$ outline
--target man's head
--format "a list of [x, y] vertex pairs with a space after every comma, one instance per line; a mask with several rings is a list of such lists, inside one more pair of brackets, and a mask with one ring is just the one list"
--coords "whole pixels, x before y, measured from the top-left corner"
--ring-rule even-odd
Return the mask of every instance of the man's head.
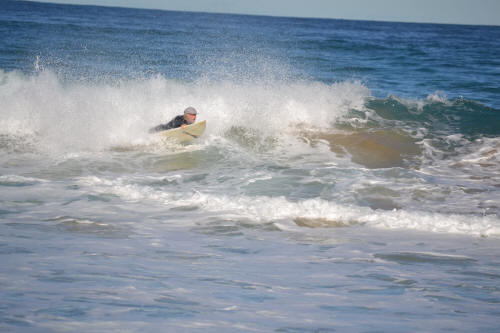
[[196, 109], [192, 107], [189, 107], [184, 110], [184, 118], [188, 124], [190, 124], [194, 123], [196, 119], [197, 113]]

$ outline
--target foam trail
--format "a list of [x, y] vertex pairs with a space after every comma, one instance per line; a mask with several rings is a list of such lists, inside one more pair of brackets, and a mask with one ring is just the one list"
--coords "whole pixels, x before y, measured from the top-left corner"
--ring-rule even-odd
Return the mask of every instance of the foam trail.
[[430, 232], [460, 234], [475, 236], [489, 236], [500, 237], [500, 219], [495, 216], [481, 216], [450, 214], [412, 210], [398, 210], [386, 211], [351, 205], [343, 205], [321, 199], [308, 199], [295, 202], [282, 197], [253, 196], [241, 195], [231, 196], [196, 192], [188, 193], [173, 193], [156, 190], [150, 187], [131, 184], [126, 179], [111, 180], [95, 177], [84, 177], [79, 180], [80, 184], [87, 186], [98, 193], [111, 193], [131, 202], [142, 202], [159, 203], [169, 209], [181, 207], [196, 207], [205, 213], [216, 213], [219, 217], [234, 220], [243, 220], [257, 223], [278, 222], [288, 220], [306, 219], [312, 221], [310, 225], [319, 227], [361, 225], [383, 229], [407, 229]]

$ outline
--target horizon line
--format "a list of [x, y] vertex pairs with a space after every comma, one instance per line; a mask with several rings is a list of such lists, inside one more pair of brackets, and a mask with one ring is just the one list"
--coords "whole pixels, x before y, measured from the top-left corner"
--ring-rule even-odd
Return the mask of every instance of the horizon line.
[[160, 11], [207, 14], [222, 15], [232, 15], [249, 16], [264, 17], [281, 18], [304, 19], [331, 20], [346, 21], [374, 22], [385, 23], [417, 24], [444, 25], [474, 26], [487, 27], [500, 27], [500, 24], [481, 24], [461, 23], [443, 22], [421, 21], [406, 21], [375, 19], [336, 18], [334, 17], [306, 16], [284, 15], [266, 14], [241, 13], [235, 12], [224, 12], [200, 11], [176, 9], [170, 9], [128, 6], [118, 5], [83, 4], [66, 3], [49, 1], [29, 0], [11, 0], [9, 1], [31, 2], [36, 3], [69, 6], [80, 6], [99, 7], [110, 8], [133, 9], [141, 10]]

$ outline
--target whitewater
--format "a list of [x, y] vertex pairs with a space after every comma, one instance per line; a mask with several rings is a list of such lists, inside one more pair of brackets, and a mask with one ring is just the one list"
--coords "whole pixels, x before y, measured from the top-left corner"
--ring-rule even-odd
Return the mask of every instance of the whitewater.
[[[500, 31], [498, 27], [391, 23], [208, 14], [6, 1], [0, 15], [0, 288], [0, 329], [11, 332], [207, 331], [212, 332], [413, 332], [418, 331], [495, 332], [498, 326], [500, 294], [500, 146], [499, 71]], [[149, 128], [168, 121], [189, 105], [198, 109], [198, 121], [207, 120], [206, 133], [189, 144], [179, 144], [148, 133]]]

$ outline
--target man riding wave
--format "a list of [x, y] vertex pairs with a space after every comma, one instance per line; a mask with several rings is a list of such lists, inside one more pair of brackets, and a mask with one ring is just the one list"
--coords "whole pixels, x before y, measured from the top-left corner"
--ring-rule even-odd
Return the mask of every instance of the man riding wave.
[[184, 115], [179, 115], [174, 118], [169, 122], [165, 124], [161, 124], [150, 129], [149, 132], [152, 133], [180, 127], [184, 128], [186, 126], [192, 124], [196, 121], [197, 112], [194, 107], [187, 107], [184, 111]]

